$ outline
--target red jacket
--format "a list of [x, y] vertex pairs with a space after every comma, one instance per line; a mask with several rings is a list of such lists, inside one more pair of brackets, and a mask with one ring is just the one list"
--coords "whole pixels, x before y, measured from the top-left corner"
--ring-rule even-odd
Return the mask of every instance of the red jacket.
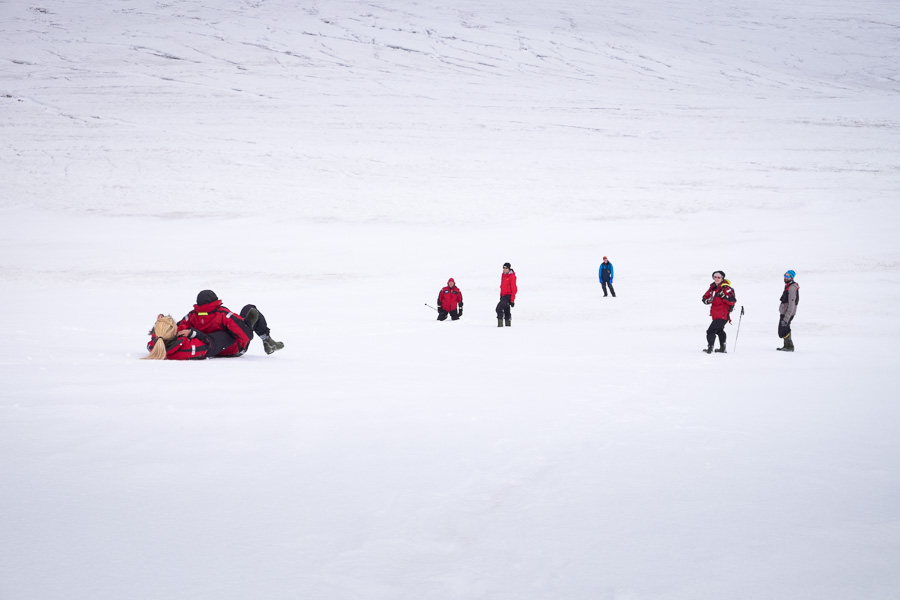
[[[169, 360], [193, 360], [206, 358], [209, 347], [207, 336], [201, 332], [196, 332], [192, 337], [182, 336], [177, 337], [166, 344], [166, 358]], [[154, 346], [158, 338], [155, 334], [151, 332], [151, 338], [147, 345], [148, 352], [152, 352]]]
[[704, 303], [711, 304], [710, 313], [713, 320], [720, 319], [729, 319], [730, 312], [736, 302], [734, 290], [730, 286], [726, 279], [719, 287], [713, 282], [702, 298]]
[[194, 305], [194, 309], [183, 318], [178, 324], [178, 331], [191, 328], [207, 334], [219, 331], [228, 331], [237, 341], [216, 356], [223, 357], [238, 355], [248, 347], [250, 340], [246, 332], [238, 323], [243, 321], [240, 315], [222, 306], [222, 300], [216, 300], [210, 303], [202, 305]]
[[501, 275], [501, 283], [500, 287], [501, 291], [500, 293], [501, 297], [506, 295], [510, 295], [510, 302], [515, 302], [517, 290], [516, 281], [516, 276], [514, 271], [510, 269], [508, 273]]
[[448, 312], [456, 310], [458, 306], [463, 306], [463, 297], [461, 291], [458, 287], [454, 286], [455, 287], [445, 286], [439, 293], [438, 302], [441, 308]]

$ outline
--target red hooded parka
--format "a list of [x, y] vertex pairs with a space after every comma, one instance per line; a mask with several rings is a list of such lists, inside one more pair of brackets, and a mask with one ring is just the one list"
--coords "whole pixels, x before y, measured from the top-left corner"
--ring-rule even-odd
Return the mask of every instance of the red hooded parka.
[[510, 295], [510, 302], [514, 303], [516, 298], [517, 289], [516, 280], [516, 274], [511, 268], [509, 272], [501, 275], [500, 296]]
[[216, 356], [223, 357], [239, 355], [248, 347], [250, 339], [244, 330], [237, 322], [243, 321], [239, 313], [234, 312], [223, 306], [220, 299], [209, 303], [201, 305], [194, 305], [194, 309], [178, 323], [178, 331], [193, 328], [203, 333], [208, 334], [218, 331], [228, 331], [237, 341]]

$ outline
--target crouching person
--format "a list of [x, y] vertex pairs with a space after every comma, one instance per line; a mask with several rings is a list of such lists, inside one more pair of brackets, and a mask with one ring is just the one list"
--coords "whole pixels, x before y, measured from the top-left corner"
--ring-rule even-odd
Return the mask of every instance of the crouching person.
[[456, 286], [454, 278], [450, 278], [447, 283], [447, 286], [441, 289], [437, 302], [438, 306], [438, 315], [437, 320], [442, 321], [446, 320], [448, 314], [453, 321], [457, 320], [462, 316], [463, 310], [463, 297], [460, 289]]

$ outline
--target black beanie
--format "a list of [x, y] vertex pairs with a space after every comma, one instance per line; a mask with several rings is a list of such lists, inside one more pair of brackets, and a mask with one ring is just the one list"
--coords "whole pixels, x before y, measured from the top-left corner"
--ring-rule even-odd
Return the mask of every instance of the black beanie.
[[726, 278], [724, 271], [718, 270], [719, 271], [714, 271], [712, 274], [713, 278], [717, 273], [720, 274], [722, 276], [723, 280]]
[[503, 267], [512, 269], [511, 268], [511, 264], [508, 262], [507, 262], [503, 264]]
[[208, 304], [219, 299], [216, 294], [211, 290], [204, 290], [198, 293], [197, 300], [197, 305], [201, 305]]

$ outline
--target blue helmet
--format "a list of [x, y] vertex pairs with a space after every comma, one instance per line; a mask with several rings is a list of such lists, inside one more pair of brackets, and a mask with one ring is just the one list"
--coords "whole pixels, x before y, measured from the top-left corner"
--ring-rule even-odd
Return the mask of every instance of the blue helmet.
[[794, 279], [796, 274], [794, 270], [789, 270], [785, 272], [784, 276], [785, 278]]

